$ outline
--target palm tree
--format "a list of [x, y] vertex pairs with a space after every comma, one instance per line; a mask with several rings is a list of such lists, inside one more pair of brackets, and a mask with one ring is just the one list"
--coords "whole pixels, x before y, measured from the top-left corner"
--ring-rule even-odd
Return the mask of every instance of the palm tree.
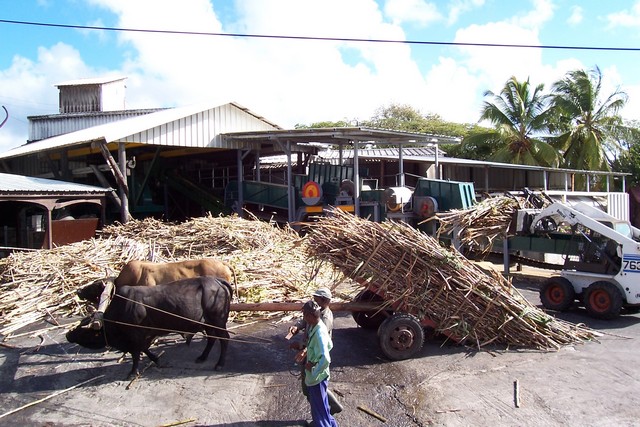
[[476, 147], [480, 151], [490, 151], [487, 160], [516, 164], [556, 167], [559, 161], [559, 155], [555, 148], [542, 139], [547, 129], [546, 116], [547, 118], [546, 98], [542, 93], [544, 87], [541, 83], [532, 90], [528, 79], [524, 82], [520, 82], [514, 77], [510, 77], [498, 96], [490, 91], [485, 91], [484, 96], [493, 96], [493, 102], [484, 101], [480, 121], [487, 120], [491, 122], [495, 128], [488, 131], [473, 134], [463, 140], [463, 144]]
[[578, 70], [567, 73], [564, 78], [554, 83], [550, 97], [550, 124], [560, 134], [549, 141], [563, 154], [563, 167], [581, 170], [611, 170], [607, 154], [613, 155], [621, 150], [619, 141], [627, 136], [632, 129], [624, 125], [618, 113], [627, 101], [627, 94], [618, 89], [604, 99], [601, 100], [602, 74], [597, 66], [590, 71]]

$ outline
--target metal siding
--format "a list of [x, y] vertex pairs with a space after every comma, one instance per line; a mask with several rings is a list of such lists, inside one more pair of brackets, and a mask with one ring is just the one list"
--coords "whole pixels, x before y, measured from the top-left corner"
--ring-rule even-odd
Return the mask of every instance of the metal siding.
[[610, 193], [607, 195], [608, 201], [607, 213], [621, 220], [629, 221], [629, 193]]
[[117, 122], [121, 120], [148, 114], [153, 113], [153, 110], [140, 110], [134, 113], [134, 110], [110, 114], [95, 114], [60, 117], [40, 118], [40, 117], [29, 120], [29, 130], [28, 141], [36, 141], [59, 135], [65, 134], [99, 125]]

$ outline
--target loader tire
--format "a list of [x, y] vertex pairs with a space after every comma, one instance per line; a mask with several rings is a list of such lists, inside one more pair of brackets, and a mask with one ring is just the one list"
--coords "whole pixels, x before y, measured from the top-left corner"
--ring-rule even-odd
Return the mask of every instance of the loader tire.
[[574, 289], [570, 281], [563, 277], [551, 277], [543, 283], [540, 289], [540, 299], [545, 309], [557, 311], [566, 311], [573, 303], [576, 296]]
[[586, 310], [592, 317], [600, 319], [612, 319], [619, 316], [623, 303], [623, 297], [619, 289], [612, 283], [604, 281], [593, 282], [586, 290], [584, 297], [584, 302]]

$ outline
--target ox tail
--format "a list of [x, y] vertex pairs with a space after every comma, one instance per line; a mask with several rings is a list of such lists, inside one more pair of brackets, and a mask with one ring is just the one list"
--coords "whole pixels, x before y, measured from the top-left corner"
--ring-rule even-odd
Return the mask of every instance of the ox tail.
[[[223, 279], [218, 278], [218, 281], [224, 285], [227, 289], [229, 293], [230, 297], [230, 301], [233, 299], [234, 295], [232, 284]], [[237, 284], [235, 284], [236, 290], [237, 293]], [[234, 274], [234, 281], [235, 279], [235, 272]]]
[[231, 265], [227, 263], [228, 268], [230, 269], [233, 275], [233, 284], [235, 288], [235, 297], [233, 290], [230, 286], [232, 300], [235, 298], [237, 300], [239, 297], [238, 289], [237, 278], [235, 270]]

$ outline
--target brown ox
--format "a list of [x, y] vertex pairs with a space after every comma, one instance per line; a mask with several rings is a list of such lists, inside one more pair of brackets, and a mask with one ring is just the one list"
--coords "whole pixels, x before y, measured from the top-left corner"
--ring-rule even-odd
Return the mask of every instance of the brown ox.
[[210, 276], [225, 280], [229, 283], [235, 283], [234, 273], [226, 263], [209, 258], [165, 263], [157, 263], [145, 261], [131, 261], [126, 264], [114, 281], [116, 288], [123, 286], [154, 286], [174, 282], [181, 279], [198, 277], [203, 276]]

